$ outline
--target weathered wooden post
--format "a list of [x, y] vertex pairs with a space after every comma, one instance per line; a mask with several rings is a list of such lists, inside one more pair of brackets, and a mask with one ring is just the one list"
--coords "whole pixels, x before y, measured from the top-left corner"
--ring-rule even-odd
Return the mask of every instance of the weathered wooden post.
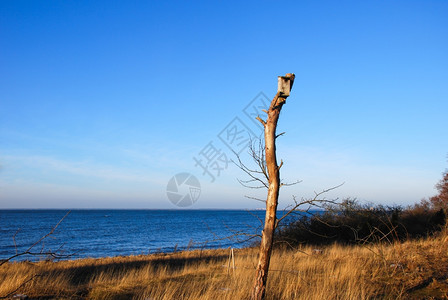
[[280, 93], [280, 96], [285, 97], [285, 98], [289, 96], [292, 84], [291, 78], [286, 76], [278, 76], [278, 93]]
[[258, 115], [257, 119], [264, 125], [265, 151], [266, 164], [268, 172], [268, 192], [266, 204], [266, 213], [259, 253], [259, 257], [254, 284], [251, 296], [252, 299], [264, 299], [266, 291], [266, 285], [270, 260], [273, 244], [274, 233], [276, 225], [276, 213], [278, 202], [280, 183], [280, 178], [279, 171], [282, 165], [277, 165], [276, 152], [276, 129], [279, 116], [282, 107], [290, 93], [295, 77], [293, 73], [289, 73], [284, 76], [278, 76], [278, 90], [270, 105], [267, 115], [266, 121], [262, 120]]

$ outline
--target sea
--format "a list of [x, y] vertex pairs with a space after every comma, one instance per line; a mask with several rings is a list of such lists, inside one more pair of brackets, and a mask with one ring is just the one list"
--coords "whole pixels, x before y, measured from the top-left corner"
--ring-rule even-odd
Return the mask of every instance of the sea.
[[[223, 248], [239, 248], [247, 246], [257, 241], [256, 235], [261, 233], [265, 210], [248, 211], [244, 210], [101, 210], [0, 210], [0, 260], [8, 258], [16, 254], [25, 252], [42, 253], [55, 252], [62, 255], [67, 259], [108, 257], [172, 252], [184, 250]], [[47, 255], [20, 255], [14, 260], [29, 260], [33, 261], [52, 258]], [[277, 215], [282, 216], [285, 212], [279, 211]]]

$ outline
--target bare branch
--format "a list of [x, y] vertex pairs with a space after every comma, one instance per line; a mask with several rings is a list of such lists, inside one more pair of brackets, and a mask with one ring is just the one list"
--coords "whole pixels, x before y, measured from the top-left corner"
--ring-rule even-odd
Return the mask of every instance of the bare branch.
[[[214, 237], [212, 240], [207, 240], [204, 244], [204, 245], [208, 243], [226, 240], [231, 240], [239, 244], [246, 243], [255, 238], [259, 238], [262, 236], [259, 234], [254, 234], [248, 233], [243, 230], [235, 230], [231, 228], [225, 224], [224, 225], [231, 234], [227, 236], [221, 237], [219, 237], [216, 233], [212, 231], [208, 224], [204, 224], [206, 225], [208, 229]], [[258, 230], [261, 225], [262, 227], [262, 222], [259, 227], [255, 227], [248, 224], [246, 224], [247, 227], [252, 229], [254, 232]]]
[[[21, 252], [18, 251], [16, 244], [15, 238], [19, 230], [14, 234], [13, 239], [15, 247], [16, 254], [9, 257], [5, 259], [0, 259], [0, 266], [18, 257], [26, 255], [37, 256], [47, 256], [58, 259], [67, 258], [72, 256], [75, 254], [69, 254], [65, 255], [65, 254], [58, 253], [62, 246], [55, 252], [51, 251], [44, 251], [45, 245], [44, 243], [45, 239], [50, 238], [56, 229], [61, 223], [68, 215], [72, 211], [68, 211], [50, 231], [38, 240], [25, 250]], [[37, 252], [31, 250], [36, 247], [40, 242], [42, 245], [41, 249]]]
[[[257, 218], [261, 225], [262, 227], [264, 223], [263, 224], [263, 220], [260, 219], [257, 215], [252, 213], [251, 211], [247, 210], [246, 210], [248, 213]], [[264, 200], [263, 202], [265, 202]]]
[[266, 124], [267, 123], [258, 116], [257, 115], [256, 120], [260, 121], [258, 122], [261, 122], [262, 125], [265, 126]]
[[43, 275], [39, 274], [35, 274], [33, 275], [22, 283], [16, 288], [12, 291], [7, 294], [8, 295], [2, 296], [1, 295], [0, 299], [6, 299], [8, 298], [17, 292], [17, 291], [28, 283], [32, 281], [37, 277], [41, 277]]
[[[267, 173], [266, 164], [264, 160], [264, 147], [260, 146], [263, 144], [260, 141], [259, 144], [258, 151], [255, 147], [253, 141], [251, 141], [249, 149], [249, 154], [253, 160], [256, 164], [259, 170], [255, 170], [245, 165], [242, 161], [240, 155], [235, 152], [234, 153], [238, 161], [237, 163], [232, 160], [233, 163], [251, 178], [248, 180], [242, 180], [238, 179], [239, 183], [246, 187], [253, 188], [268, 188], [268, 182], [269, 178]], [[261, 185], [254, 186], [248, 185], [248, 183], [259, 182]], [[258, 176], [258, 174], [262, 174], [266, 179], [267, 181], [262, 180]]]
[[262, 184], [264, 185], [252, 186], [248, 184], [257, 181], [254, 179], [245, 181], [238, 179], [236, 180], [243, 186], [247, 188], [253, 189], [257, 189], [266, 188], [266, 185]]
[[275, 138], [277, 138], [285, 134], [287, 132], [283, 132], [281, 133], [276, 135]]
[[245, 195], [246, 198], [256, 200], [261, 202], [266, 203], [266, 200], [261, 199], [251, 196], [249, 196]]
[[15, 233], [13, 236], [14, 247], [15, 249], [15, 254], [18, 254], [18, 250], [16, 242], [16, 236], [21, 229], [20, 227]]
[[283, 161], [281, 159], [281, 162], [279, 166], [278, 167], [279, 170], [283, 165]]
[[[297, 201], [295, 196], [293, 196], [293, 197], [295, 204], [293, 207], [280, 218], [276, 220], [276, 226], [274, 227], [278, 227], [279, 223], [288, 216], [292, 213], [296, 211], [305, 212], [309, 212], [309, 211], [312, 207], [323, 208], [323, 205], [328, 204], [332, 204], [337, 203], [333, 200], [328, 200], [324, 198], [323, 199], [319, 199], [322, 195], [327, 193], [342, 186], [344, 183], [327, 189], [325, 189], [318, 193], [315, 192], [315, 194], [314, 198], [305, 200], [303, 198], [301, 201]], [[298, 209], [302, 206], [303, 206], [307, 205], [309, 206], [305, 209]]]
[[284, 186], [292, 186], [302, 182], [302, 180], [297, 180], [297, 181], [290, 183], [283, 183], [283, 181], [280, 185], [281, 187]]
[[68, 215], [71, 211], [68, 211], [64, 217], [60, 219], [60, 221], [51, 229], [49, 233], [48, 233], [42, 237], [28, 248], [26, 251], [26, 252], [29, 251], [38, 244], [42, 241], [46, 239], [48, 237], [52, 235], [56, 229], [61, 223]]

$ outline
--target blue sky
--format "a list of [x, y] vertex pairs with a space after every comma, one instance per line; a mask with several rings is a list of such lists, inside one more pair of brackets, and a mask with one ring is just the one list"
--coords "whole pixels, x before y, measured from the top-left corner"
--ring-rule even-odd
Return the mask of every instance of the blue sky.
[[280, 118], [278, 131], [287, 133], [278, 140], [278, 158], [283, 159], [282, 176], [287, 182], [301, 179], [301, 183], [281, 190], [280, 207], [290, 204], [293, 195], [306, 198], [313, 196], [314, 192], [346, 182], [343, 186], [328, 194], [329, 198], [356, 197], [363, 201], [386, 204], [411, 204], [435, 193], [434, 186], [447, 166], [448, 140], [446, 116], [448, 109], [448, 1], [212, 1], [206, 2], [104, 1], [0, 1], [0, 208], [176, 208], [166, 197], [166, 186], [171, 177], [180, 172], [189, 172], [201, 182], [201, 196], [191, 208], [259, 208], [262, 203], [243, 197], [248, 194], [264, 198], [265, 191], [247, 190], [239, 185], [236, 178], [246, 178], [239, 169], [230, 164], [216, 175], [214, 181], [193, 161], [210, 142], [230, 159], [233, 154], [218, 136], [236, 118], [257, 135], [261, 131], [242, 111], [261, 92], [271, 99], [277, 90], [277, 76], [292, 72], [296, 74], [296, 82]]

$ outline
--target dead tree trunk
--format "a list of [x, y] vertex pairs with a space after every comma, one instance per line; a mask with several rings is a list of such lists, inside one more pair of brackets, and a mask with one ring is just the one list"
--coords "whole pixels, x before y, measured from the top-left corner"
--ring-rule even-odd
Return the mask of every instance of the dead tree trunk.
[[277, 93], [273, 99], [267, 112], [267, 120], [265, 121], [258, 117], [256, 118], [264, 125], [265, 151], [266, 163], [268, 174], [268, 192], [266, 204], [266, 213], [259, 253], [259, 257], [254, 284], [251, 296], [253, 300], [264, 299], [266, 290], [266, 285], [270, 260], [273, 244], [273, 240], [276, 223], [276, 215], [280, 184], [279, 170], [283, 164], [277, 165], [276, 150], [276, 129], [279, 116], [282, 107], [288, 97], [296, 75], [289, 73], [285, 76], [279, 76], [278, 81], [278, 89]]

